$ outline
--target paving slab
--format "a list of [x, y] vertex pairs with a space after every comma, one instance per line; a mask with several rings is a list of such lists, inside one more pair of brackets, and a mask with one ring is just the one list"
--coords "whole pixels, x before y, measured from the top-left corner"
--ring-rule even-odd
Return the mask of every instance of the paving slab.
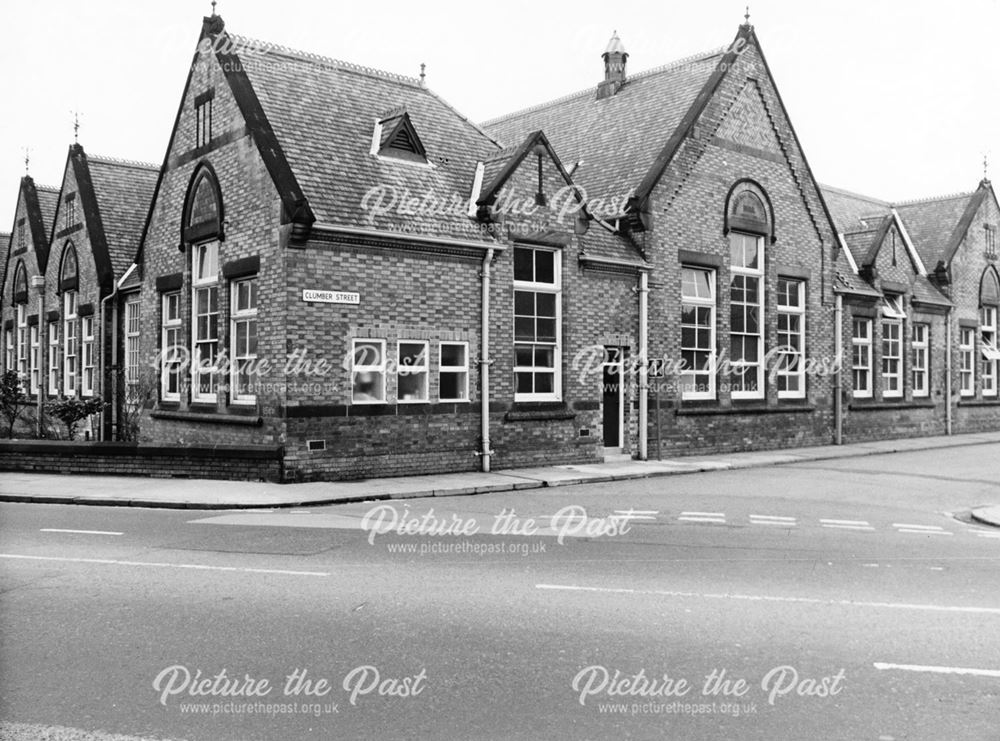
[[[547, 487], [546, 488], [703, 472], [773, 466], [901, 452], [950, 448], [958, 446], [1000, 443], [1000, 432], [863, 442], [839, 446], [825, 446], [643, 461], [624, 459], [604, 463], [546, 466], [489, 472], [468, 472], [402, 477], [386, 477], [357, 481], [287, 484], [171, 478], [155, 478], [11, 472], [0, 474], [0, 501], [35, 502], [224, 510], [229, 509], [278, 508], [407, 498], [456, 496]], [[981, 522], [1000, 525], [1000, 507], [977, 510]]]

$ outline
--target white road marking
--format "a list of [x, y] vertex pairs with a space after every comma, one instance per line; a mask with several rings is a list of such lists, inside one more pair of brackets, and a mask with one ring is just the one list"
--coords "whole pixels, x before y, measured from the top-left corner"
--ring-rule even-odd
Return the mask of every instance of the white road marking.
[[927, 535], [934, 535], [951, 536], [954, 534], [948, 531], [928, 530], [918, 530], [912, 529], [900, 528], [896, 530], [899, 533], [905, 533]]
[[725, 524], [726, 522], [725, 518], [698, 517], [688, 516], [679, 516], [678, 520], [683, 522], [702, 523], [708, 523]]
[[996, 539], [1000, 539], [1000, 533], [982, 532], [976, 532], [975, 534], [979, 537], [989, 538]]
[[863, 526], [870, 526], [867, 521], [833, 519], [824, 519], [820, 518], [820, 524], [842, 525]]
[[976, 606], [935, 605], [931, 604], [857, 601], [853, 600], [837, 600], [803, 597], [756, 595], [733, 593], [702, 593], [681, 591], [594, 587], [571, 585], [536, 584], [534, 588], [542, 590], [570, 591], [596, 593], [642, 595], [691, 598], [715, 599], [745, 601], [806, 604], [832, 606], [883, 608], [925, 611], [1000, 615], [1000, 608]]
[[145, 562], [105, 559], [59, 557], [12, 554], [0, 554], [0, 558], [57, 562], [133, 566], [156, 567], [199, 570], [251, 573], [330, 577], [330, 572], [295, 571], [289, 570], [218, 566], [199, 564], [181, 564], [161, 562]]
[[828, 523], [823, 523], [822, 526], [824, 528], [850, 530], [857, 531], [866, 531], [870, 532], [875, 530], [875, 528], [869, 525], [838, 524]]
[[792, 517], [765, 515], [758, 515], [752, 514], [748, 516], [752, 525], [773, 525], [791, 527], [796, 525], [796, 518]]
[[43, 528], [39, 532], [61, 533], [80, 534], [107, 535], [114, 536], [123, 535], [123, 532], [111, 531], [83, 530], [71, 529]]
[[914, 530], [918, 530], [939, 531], [943, 530], [943, 527], [902, 523], [893, 523], [892, 527]]
[[947, 674], [967, 675], [1000, 678], [1000, 670], [981, 669], [939, 666], [899, 664], [879, 662], [875, 662], [874, 667], [879, 670], [898, 670], [916, 672]]
[[716, 518], [724, 518], [726, 513], [710, 512], [702, 512], [688, 511], [684, 511], [679, 514], [682, 516], [707, 517]]
[[655, 521], [658, 511], [646, 510], [615, 510], [613, 517], [625, 517], [631, 520], [638, 521]]

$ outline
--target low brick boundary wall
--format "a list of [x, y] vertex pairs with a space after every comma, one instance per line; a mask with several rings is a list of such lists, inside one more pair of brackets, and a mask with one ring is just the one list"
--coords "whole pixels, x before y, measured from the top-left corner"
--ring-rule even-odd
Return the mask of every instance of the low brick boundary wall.
[[284, 450], [281, 445], [236, 446], [224, 445], [170, 446], [112, 442], [22, 441], [0, 441], [0, 471], [20, 472], [192, 478], [282, 482]]

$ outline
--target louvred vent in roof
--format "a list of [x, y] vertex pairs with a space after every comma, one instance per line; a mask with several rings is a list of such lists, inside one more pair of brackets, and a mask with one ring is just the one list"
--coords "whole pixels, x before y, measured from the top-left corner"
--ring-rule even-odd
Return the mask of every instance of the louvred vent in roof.
[[383, 156], [400, 158], [420, 162], [427, 162], [426, 151], [407, 113], [401, 112], [393, 116], [383, 119], [380, 123], [382, 128], [381, 132], [379, 154]]

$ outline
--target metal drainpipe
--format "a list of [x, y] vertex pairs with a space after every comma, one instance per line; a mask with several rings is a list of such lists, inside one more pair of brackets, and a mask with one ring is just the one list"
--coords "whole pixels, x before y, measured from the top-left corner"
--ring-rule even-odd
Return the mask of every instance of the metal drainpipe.
[[44, 276], [33, 276], [31, 280], [32, 287], [37, 289], [38, 299], [38, 354], [35, 359], [38, 375], [38, 389], [36, 393], [36, 434], [38, 438], [42, 437], [43, 430], [44, 402], [45, 389], [47, 388], [47, 373], [43, 374], [43, 368], [48, 371], [42, 361], [45, 357], [47, 361], [48, 337], [44, 335], [44, 343], [42, 329], [48, 326], [48, 322], [44, 322], [44, 292], [45, 280]]
[[946, 367], [945, 384], [946, 418], [946, 435], [952, 435], [952, 429], [953, 425], [952, 420], [952, 309], [948, 308], [946, 315]]
[[482, 284], [481, 348], [480, 370], [481, 374], [481, 433], [482, 445], [481, 452], [483, 472], [489, 472], [491, 464], [490, 420], [489, 415], [490, 400], [489, 367], [490, 363], [489, 352], [490, 277], [491, 264], [494, 254], [494, 248], [490, 247], [487, 251], [483, 261], [481, 276]]
[[843, 295], [837, 294], [835, 300], [835, 360], [836, 364], [834, 392], [835, 434], [835, 445], [843, 445], [843, 402], [842, 397], [843, 387]]
[[[105, 331], [105, 320], [107, 316], [107, 302], [118, 295], [118, 282], [114, 279], [112, 293], [100, 301], [100, 349], [101, 389], [103, 401], [108, 402], [106, 385], [107, 375], [106, 348], [104, 343]], [[100, 440], [105, 441], [105, 415], [110, 414], [112, 430], [114, 422], [117, 394], [117, 385], [114, 378], [110, 382], [111, 400], [110, 412], [107, 406], [103, 407], [100, 416]], [[116, 329], [117, 321], [112, 322], [112, 354], [116, 349]], [[111, 364], [114, 366], [114, 356]]]
[[647, 271], [641, 271], [639, 281], [639, 368], [640, 372], [639, 381], [639, 427], [638, 431], [639, 449], [639, 460], [648, 460], [648, 290], [648, 275]]

